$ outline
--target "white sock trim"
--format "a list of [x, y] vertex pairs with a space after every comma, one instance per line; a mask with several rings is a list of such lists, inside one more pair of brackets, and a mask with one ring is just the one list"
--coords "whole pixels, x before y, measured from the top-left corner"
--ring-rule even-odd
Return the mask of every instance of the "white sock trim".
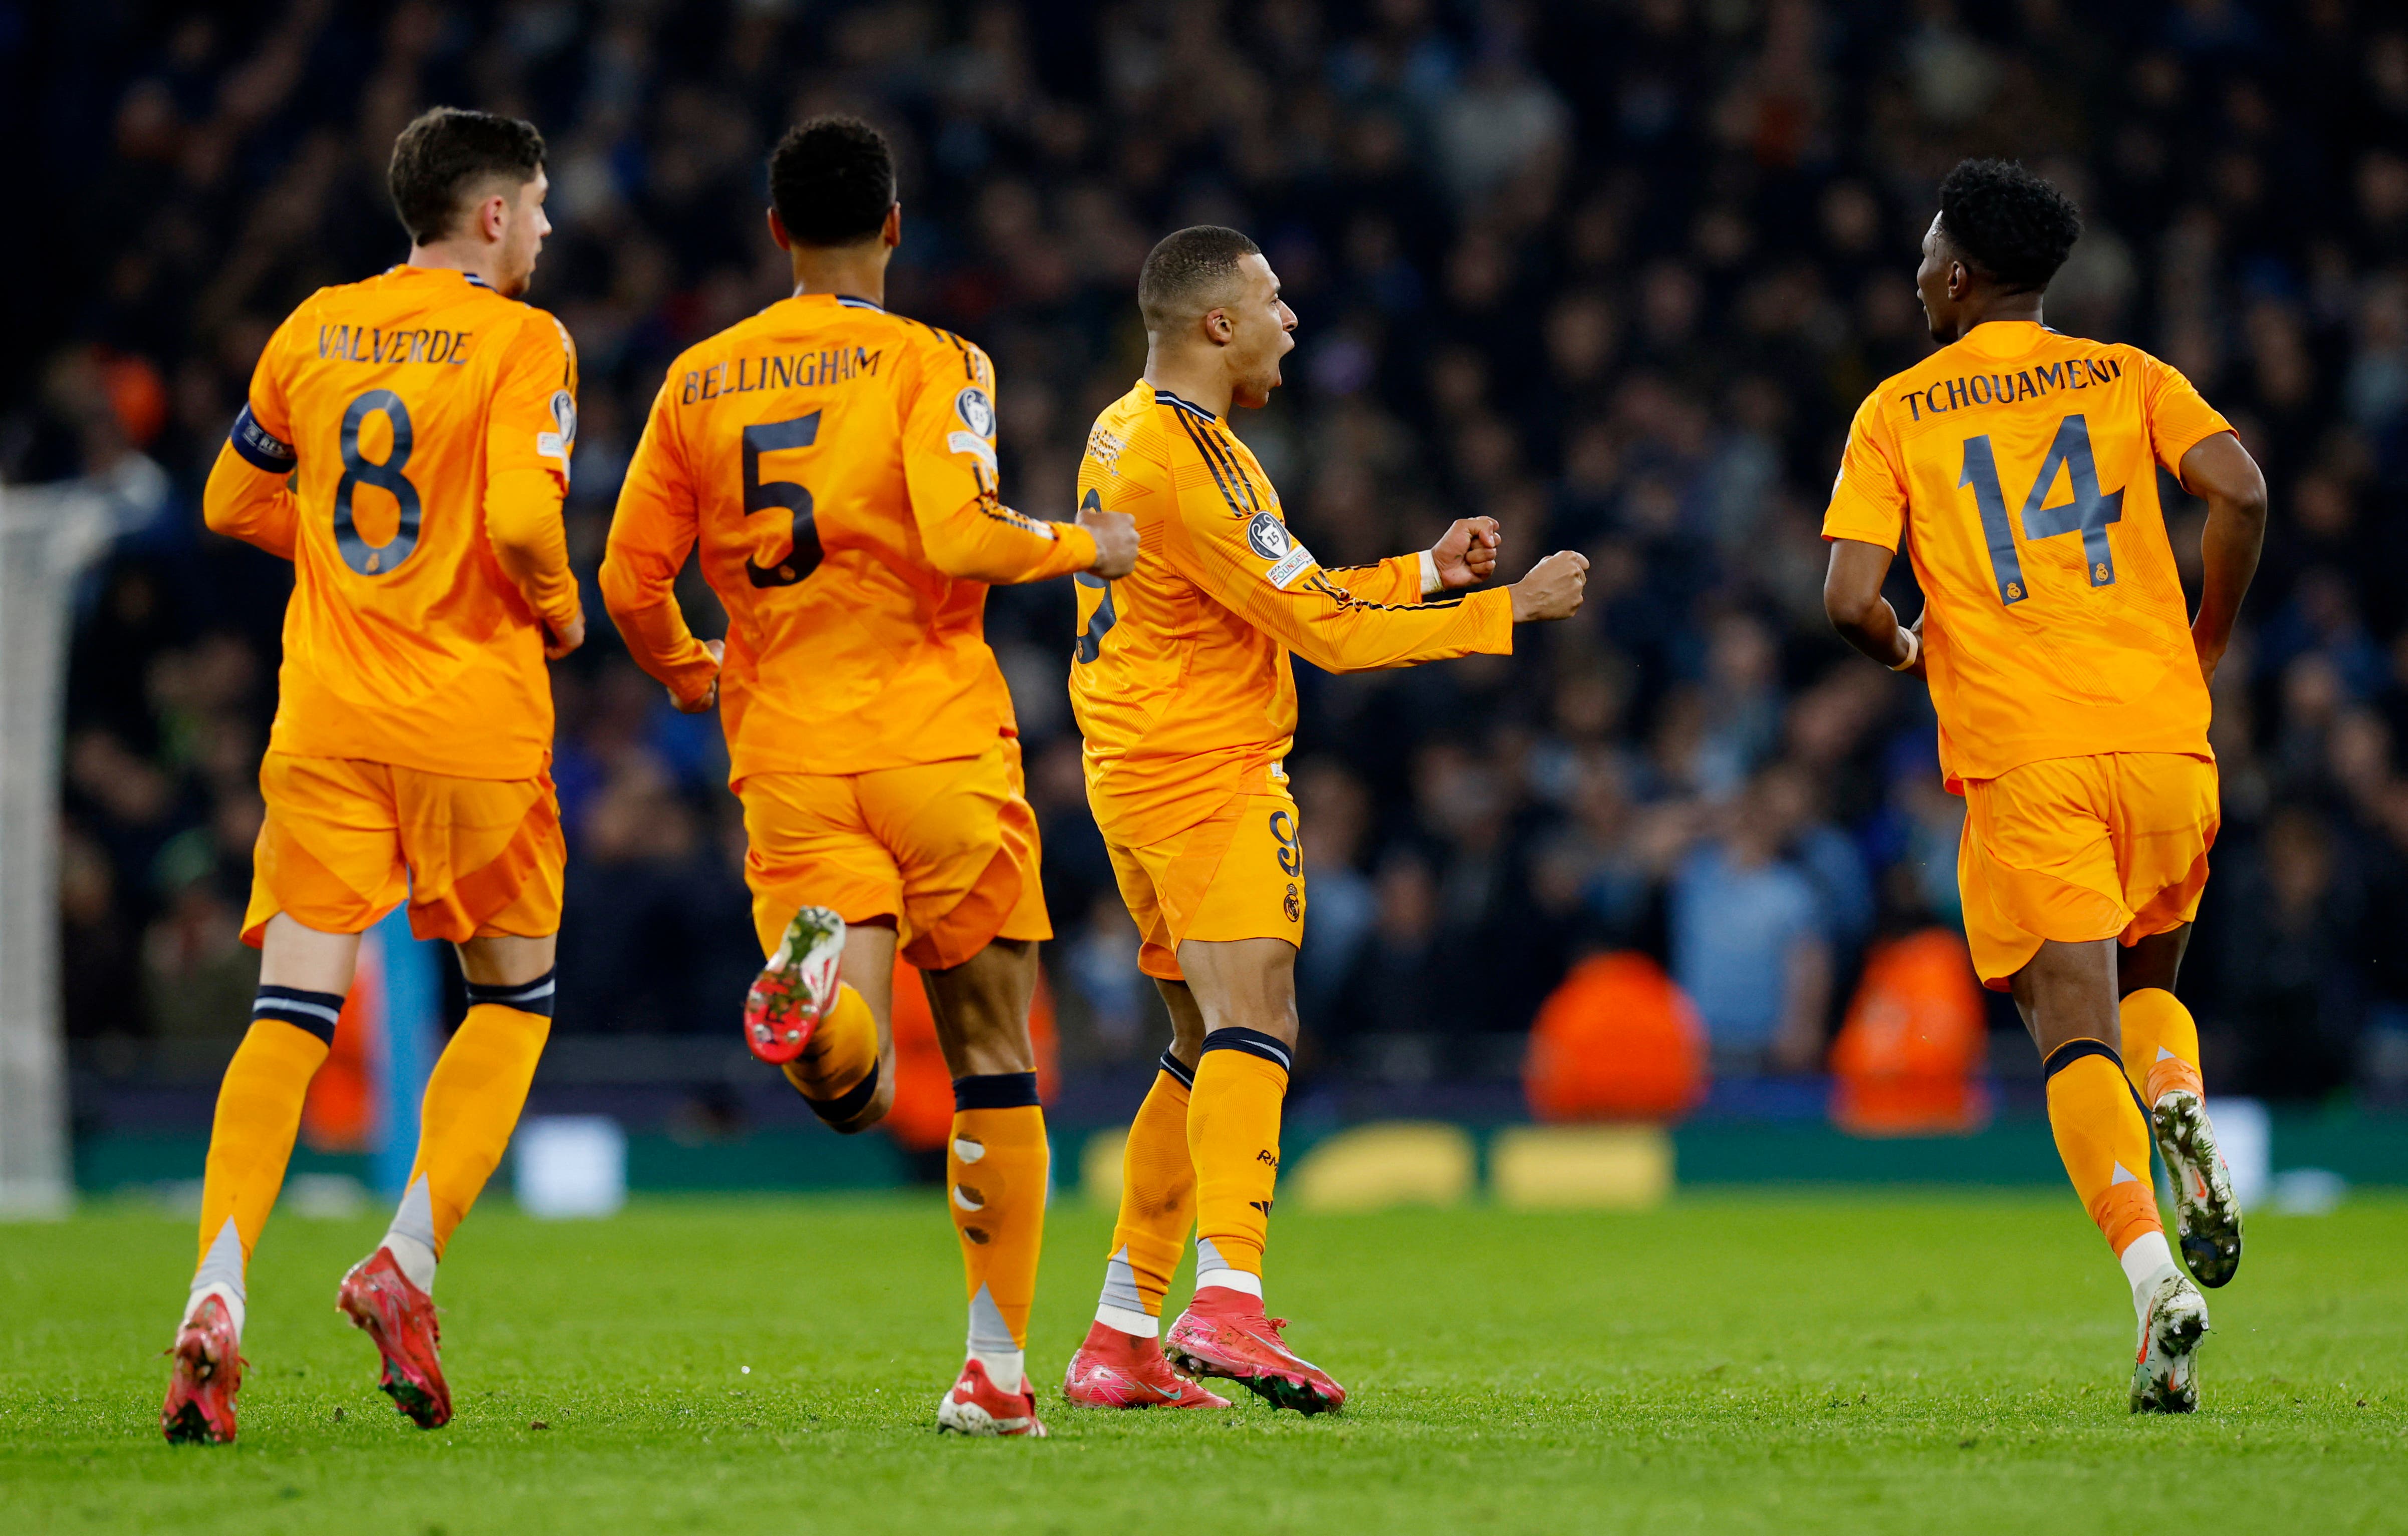
[[2130, 1285], [2135, 1313], [2143, 1326], [2146, 1325], [2149, 1304], [2157, 1289], [2169, 1276], [2180, 1274], [2162, 1230], [2145, 1232], [2129, 1243], [2117, 1259]]
[[246, 1304], [243, 1297], [230, 1285], [221, 1282], [195, 1288], [191, 1292], [179, 1327], [189, 1322], [202, 1302], [212, 1296], [219, 1298], [225, 1305], [238, 1341], [246, 1321]]
[[1008, 1351], [970, 1351], [967, 1358], [980, 1362], [993, 1385], [1007, 1394], [1018, 1394], [1025, 1389], [1025, 1350], [1014, 1349]]
[[1260, 1299], [1263, 1294], [1261, 1277], [1247, 1271], [1226, 1268], [1198, 1271], [1196, 1283], [1197, 1290], [1212, 1287], [1229, 1288]]
[[1159, 1319], [1140, 1311], [1135, 1311], [1105, 1302], [1098, 1305], [1094, 1317], [1096, 1322], [1135, 1337], [1158, 1341], [1160, 1328]]
[[391, 1254], [405, 1276], [420, 1290], [430, 1295], [438, 1261], [432, 1248], [413, 1236], [390, 1229], [380, 1245]]

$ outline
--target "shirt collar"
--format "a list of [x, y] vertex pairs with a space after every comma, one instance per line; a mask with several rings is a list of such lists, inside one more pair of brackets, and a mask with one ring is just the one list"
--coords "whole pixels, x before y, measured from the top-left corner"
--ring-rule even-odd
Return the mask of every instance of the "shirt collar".
[[1157, 402], [1169, 404], [1175, 408], [1192, 414], [1205, 423], [1218, 423], [1217, 415], [1167, 389], [1149, 384]]
[[798, 288], [789, 295], [794, 299], [830, 299], [841, 307], [884, 312], [882, 305], [864, 297], [847, 294], [807, 294]]

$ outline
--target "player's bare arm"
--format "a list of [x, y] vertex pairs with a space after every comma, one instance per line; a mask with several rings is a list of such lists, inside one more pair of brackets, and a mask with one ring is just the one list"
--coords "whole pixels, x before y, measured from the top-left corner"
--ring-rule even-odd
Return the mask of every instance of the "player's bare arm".
[[1835, 629], [1855, 649], [1889, 668], [1923, 678], [1926, 665], [1920, 641], [1921, 617], [1914, 626], [1905, 626], [1881, 591], [1894, 556], [1889, 550], [1861, 540], [1833, 538], [1824, 588], [1825, 611]]
[[2208, 504], [2208, 518], [2201, 538], [2201, 596], [2191, 634], [2203, 675], [2211, 683], [2229, 639], [2238, 610], [2258, 567], [2269, 512], [2267, 488], [2260, 469], [2235, 434], [2216, 433], [2191, 448], [2181, 460], [2178, 475], [2186, 490]]

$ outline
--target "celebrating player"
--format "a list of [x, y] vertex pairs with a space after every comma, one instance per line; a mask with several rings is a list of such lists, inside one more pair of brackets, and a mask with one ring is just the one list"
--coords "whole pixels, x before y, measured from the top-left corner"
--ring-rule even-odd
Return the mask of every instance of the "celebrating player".
[[[2175, 1185], [2183, 1256], [2200, 1285], [2223, 1285], [2240, 1262], [2242, 1217], [2205, 1113], [2196, 1025], [2172, 991], [2219, 823], [2218, 781], [2208, 741], [2211, 682], [2258, 557], [2267, 507], [2263, 477], [2227, 423], [2178, 371], [2134, 348], [2060, 336], [2042, 324], [2042, 293], [2081, 233], [2078, 211], [2054, 186], [2014, 165], [1968, 160], [1944, 179], [1915, 280], [1939, 352], [1874, 390], [1856, 413], [1823, 531], [1831, 543], [1825, 607], [1841, 634], [1870, 657], [1929, 682], [1947, 786], [1968, 801], [1957, 867], [1971, 955], [1985, 985], [2011, 992], [2043, 1057], [2050, 1121], [2067, 1171], [2129, 1281], [2141, 1340], [2128, 1399], [2133, 1412], [2190, 1412], [2197, 1402], [2193, 1356], [2209, 1326], [2203, 1297], [2175, 1265], [2161, 1229], [2147, 1163], [2151, 1130]], [[2188, 620], [2157, 487], [2159, 466], [2207, 504], [2200, 610]], [[1902, 627], [1881, 588], [1903, 531], [1927, 605], [1914, 627]]]
[[1197, 1230], [1197, 1294], [1169, 1333], [1169, 1356], [1192, 1374], [1234, 1378], [1274, 1403], [1312, 1413], [1342, 1405], [1344, 1390], [1286, 1347], [1263, 1304], [1263, 1254], [1278, 1165], [1281, 1108], [1297, 1029], [1292, 972], [1305, 912], [1305, 870], [1297, 811], [1283, 766], [1297, 718], [1290, 653], [1332, 672], [1381, 668], [1472, 653], [1510, 653], [1513, 624], [1567, 617], [1581, 606], [1587, 561], [1575, 553], [1553, 554], [1511, 588], [1429, 602], [1493, 572], [1500, 538], [1492, 519], [1457, 521], [1433, 549], [1362, 567], [1326, 571], [1288, 533], [1279, 499], [1257, 461], [1224, 423], [1231, 407], [1266, 405], [1297, 323], [1259, 248], [1237, 231], [1206, 225], [1169, 235], [1145, 259], [1138, 294], [1150, 345], [1144, 377], [1095, 423], [1080, 474], [1082, 515], [1102, 507], [1134, 515], [1150, 559], [1125, 580], [1082, 575], [1071, 695], [1083, 735], [1089, 799], [1141, 938], [1140, 969], [1155, 979], [1174, 1021], [1174, 1041], [1128, 1137], [1121, 1210], [1096, 1324], [1069, 1366], [1065, 1393], [1074, 1404], [1215, 1407], [1226, 1401], [1172, 1371], [1156, 1338], [1161, 1304], [1191, 1221]]
[[[746, 1000], [746, 1040], [838, 1131], [867, 1129], [892, 1103], [891, 989], [896, 952], [923, 971], [956, 1095], [947, 1182], [969, 1289], [968, 1360], [939, 1408], [939, 1426], [970, 1434], [1044, 1435], [1022, 1361], [1047, 1196], [1048, 1152], [1027, 1027], [1039, 940], [1052, 936], [1039, 888], [1038, 826], [1025, 797], [1011, 699], [982, 632], [985, 587], [1081, 572], [1117, 578], [1135, 565], [1138, 538], [1127, 517], [1088, 512], [1072, 526], [1026, 518], [998, 503], [993, 368], [975, 345], [882, 309], [886, 268], [902, 229], [892, 159], [884, 138], [859, 121], [822, 117], [788, 132], [769, 159], [770, 236], [792, 255], [794, 295], [688, 351], [672, 366], [626, 477], [601, 574], [605, 599], [636, 658], [690, 712], [720, 705], [750, 844], [745, 869], [767, 965]], [[725, 647], [694, 638], [673, 598], [674, 578], [698, 538], [702, 571], [730, 615]]]
[[385, 1389], [422, 1428], [451, 1417], [430, 1293], [439, 1256], [506, 1148], [550, 1026], [565, 851], [549, 768], [553, 714], [545, 661], [576, 650], [585, 631], [560, 519], [575, 431], [576, 356], [555, 319], [519, 301], [548, 232], [543, 138], [528, 122], [439, 108], [406, 127], [390, 162], [390, 193], [413, 242], [406, 266], [310, 296], [273, 335], [205, 492], [207, 524], [294, 562], [277, 714], [260, 778], [266, 807], [243, 938], [264, 951], [251, 1025], [222, 1084], [208, 1157], [197, 1267], [161, 1420], [170, 1442], [233, 1441], [247, 1262], [281, 1184], [309, 1081], [327, 1055], [365, 929], [407, 899], [413, 932], [456, 944], [470, 1007], [427, 1083], [416, 1163], [388, 1234], [342, 1281], [337, 1304], [378, 1344]]

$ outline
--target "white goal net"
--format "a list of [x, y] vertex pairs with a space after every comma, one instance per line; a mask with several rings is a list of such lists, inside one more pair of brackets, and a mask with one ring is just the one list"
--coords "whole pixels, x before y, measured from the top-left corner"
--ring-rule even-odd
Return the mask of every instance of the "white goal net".
[[110, 497], [85, 487], [0, 487], [0, 1216], [47, 1215], [64, 1212], [72, 1200], [64, 1053], [60, 1013], [58, 869], [59, 774], [68, 626], [77, 578], [107, 544], [117, 526]]

